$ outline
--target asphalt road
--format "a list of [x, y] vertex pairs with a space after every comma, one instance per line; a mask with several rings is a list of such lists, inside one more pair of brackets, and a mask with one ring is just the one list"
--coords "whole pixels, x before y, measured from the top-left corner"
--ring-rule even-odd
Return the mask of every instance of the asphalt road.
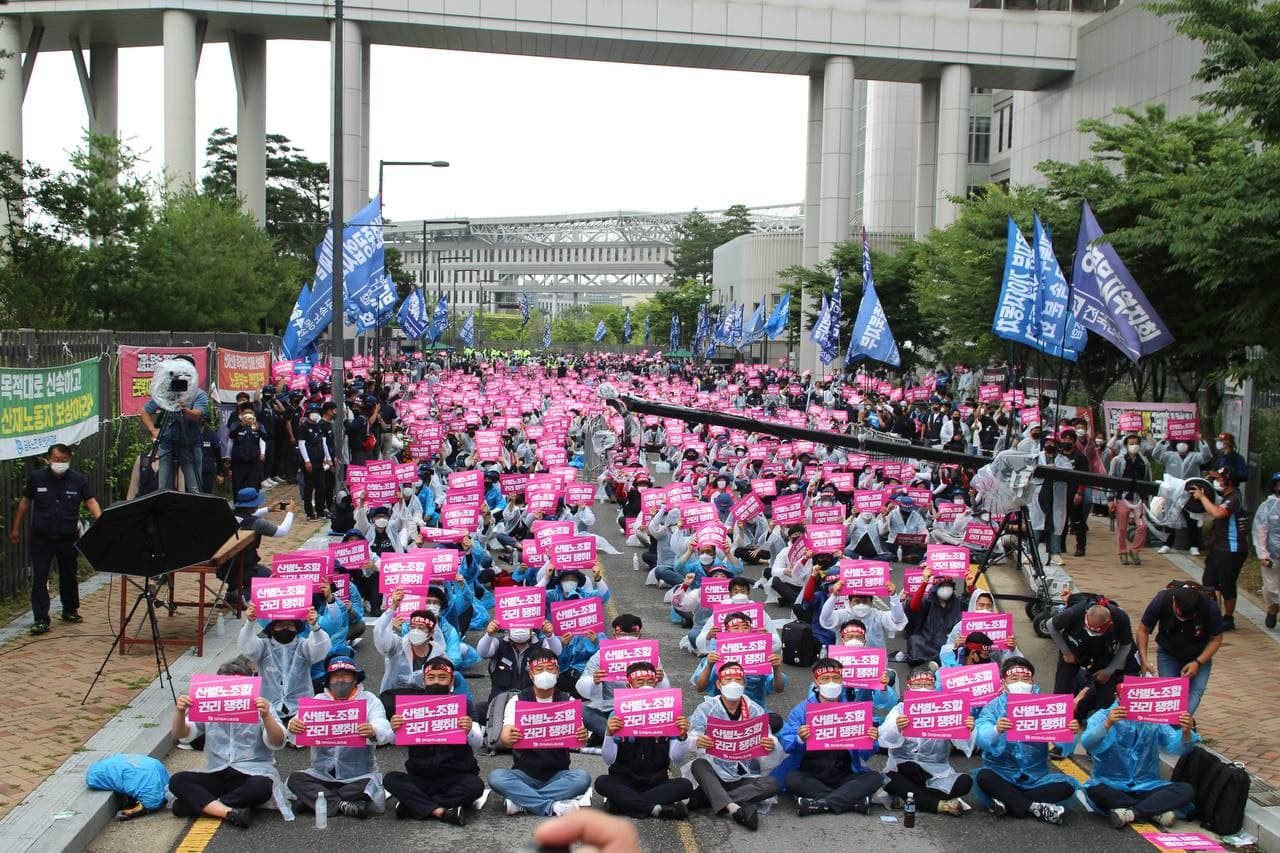
[[[784, 794], [778, 806], [763, 818], [756, 834], [703, 812], [683, 823], [648, 820], [637, 822], [643, 850], [658, 853], [712, 852], [747, 853], [796, 849], [799, 843], [812, 850], [845, 850], [853, 848], [923, 851], [969, 851], [1022, 853], [1029, 848], [1042, 853], [1118, 853], [1153, 849], [1134, 830], [1113, 831], [1102, 818], [1070, 810], [1063, 827], [1052, 827], [1033, 820], [997, 819], [976, 808], [962, 818], [921, 813], [913, 830], [901, 826], [901, 815], [876, 807], [870, 815], [796, 817], [793, 800]], [[299, 813], [295, 822], [285, 823], [275, 811], [261, 811], [250, 831], [221, 825], [205, 849], [222, 853], [239, 853], [244, 850], [305, 850], [416, 849], [457, 853], [497, 853], [517, 850], [528, 841], [538, 817], [506, 817], [501, 799], [493, 795], [481, 814], [473, 814], [464, 829], [433, 822], [396, 821], [390, 813], [361, 822], [343, 817], [332, 818], [322, 837], [314, 827], [312, 815]], [[613, 591], [612, 607], [642, 617], [646, 635], [662, 639], [664, 665], [674, 685], [684, 686], [686, 714], [700, 701], [689, 680], [698, 659], [678, 649], [680, 630], [667, 619], [668, 609], [656, 588], [644, 586], [644, 573], [631, 570], [631, 552], [609, 528], [616, 507], [598, 505], [599, 527], [625, 554], [606, 558], [606, 576]], [[139, 853], [175, 849], [191, 823], [160, 814], [108, 827], [90, 847], [93, 851]], [[1050, 641], [1036, 639], [1019, 604], [1008, 605], [1016, 615], [1019, 645], [1035, 662], [1042, 682], [1051, 678], [1054, 655]], [[788, 667], [789, 686], [783, 694], [771, 698], [770, 708], [784, 715], [802, 699], [809, 681], [807, 670]], [[287, 748], [276, 755], [282, 778], [308, 765], [309, 751]], [[383, 664], [369, 640], [356, 653], [371, 684], [378, 685]], [[992, 582], [997, 591], [1025, 592], [1025, 582], [1009, 570], [992, 571]], [[379, 764], [383, 772], [402, 768], [407, 753], [402, 747], [379, 749]], [[167, 760], [172, 769], [197, 769], [197, 755], [176, 749]], [[606, 771], [599, 756], [574, 756], [573, 765], [597, 775]], [[479, 758], [482, 773], [510, 765], [509, 755]], [[472, 688], [482, 698], [489, 691], [479, 666]], [[977, 765], [957, 754], [957, 767]], [[901, 587], [901, 567], [895, 567], [895, 580]], [[759, 567], [748, 567], [748, 575], [759, 576]], [[900, 639], [890, 642], [891, 651], [902, 645]], [[883, 757], [876, 757], [872, 766], [882, 766]], [[785, 615], [778, 607], [770, 615]]]

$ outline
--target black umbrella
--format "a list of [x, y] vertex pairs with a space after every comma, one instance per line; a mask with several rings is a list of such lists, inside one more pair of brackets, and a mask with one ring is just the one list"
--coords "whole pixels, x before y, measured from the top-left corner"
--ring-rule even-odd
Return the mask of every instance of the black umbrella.
[[76, 545], [95, 570], [137, 576], [150, 577], [208, 561], [239, 527], [229, 503], [219, 497], [166, 490], [151, 493], [133, 500], [110, 504]]

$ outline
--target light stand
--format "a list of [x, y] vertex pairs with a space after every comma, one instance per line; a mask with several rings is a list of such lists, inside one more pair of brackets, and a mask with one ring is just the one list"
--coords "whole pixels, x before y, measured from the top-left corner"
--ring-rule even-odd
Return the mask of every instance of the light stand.
[[[111, 656], [120, 642], [125, 630], [140, 605], [145, 601], [147, 608], [147, 617], [151, 632], [158, 677], [161, 681], [168, 680], [171, 694], [176, 702], [176, 693], [159, 629], [155, 611], [157, 594], [161, 586], [168, 583], [172, 589], [172, 573], [164, 573], [153, 586], [151, 578], [147, 578], [141, 587], [133, 605], [115, 637], [82, 700], [82, 706], [86, 703], [94, 687], [102, 675]], [[128, 576], [123, 575], [122, 597], [127, 589]]]

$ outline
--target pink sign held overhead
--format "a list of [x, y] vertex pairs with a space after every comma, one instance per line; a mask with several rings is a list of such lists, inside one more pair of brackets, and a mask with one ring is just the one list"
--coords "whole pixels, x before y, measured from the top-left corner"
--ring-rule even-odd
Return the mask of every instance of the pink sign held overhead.
[[809, 728], [809, 737], [805, 742], [806, 749], [814, 751], [865, 750], [873, 749], [874, 744], [868, 732], [875, 727], [872, 702], [820, 702], [806, 705], [806, 723]]
[[516, 700], [514, 727], [521, 735], [513, 748], [518, 749], [564, 749], [581, 747], [577, 734], [582, 725], [582, 704], [579, 700], [545, 703]]
[[1198, 435], [1198, 422], [1193, 419], [1171, 419], [1165, 423], [1165, 440], [1172, 442], [1194, 442]]
[[594, 536], [553, 536], [548, 543], [547, 553], [552, 566], [557, 571], [576, 571], [588, 572], [594, 567], [597, 557], [596, 551], [597, 543]]
[[518, 628], [525, 628], [540, 629], [546, 620], [546, 606], [545, 587], [499, 587], [494, 590], [496, 619], [500, 627], [505, 629]]
[[618, 737], [677, 737], [680, 733], [676, 721], [682, 714], [682, 691], [678, 688], [656, 688], [652, 689], [618, 689], [613, 692], [614, 714], [623, 722]]
[[1013, 728], [1006, 732], [1006, 738], [1010, 742], [1070, 743], [1075, 736], [1068, 727], [1074, 716], [1074, 697], [1069, 694], [1009, 694], [1007, 698], [1007, 709], [1005, 715], [1011, 722]]
[[572, 483], [567, 486], [565, 490], [566, 503], [573, 504], [581, 504], [587, 506], [593, 505], [595, 498], [596, 485], [589, 483]]
[[728, 588], [732, 578], [728, 577], [704, 577], [699, 585], [700, 595], [700, 607], [711, 610], [715, 605], [728, 602], [730, 596]]
[[305, 620], [311, 608], [314, 589], [314, 581], [303, 579], [282, 579], [254, 577], [251, 581], [251, 601], [256, 611], [256, 618], [270, 620]]
[[441, 524], [446, 528], [471, 532], [478, 528], [481, 514], [479, 508], [475, 505], [466, 505], [456, 504], [443, 507], [440, 511]]
[[533, 523], [532, 531], [537, 542], [545, 549], [553, 537], [566, 537], [573, 536], [575, 532], [574, 522], [567, 520], [538, 520]]
[[843, 504], [838, 503], [828, 506], [813, 505], [810, 510], [813, 525], [825, 525], [834, 524], [843, 526], [845, 519], [845, 508]]
[[225, 676], [206, 674], [192, 675], [189, 691], [192, 704], [187, 713], [187, 719], [192, 722], [203, 723], [255, 723], [259, 718], [256, 701], [261, 692], [261, 677]]
[[350, 542], [334, 543], [329, 544], [329, 552], [335, 566], [341, 566], [348, 570], [361, 569], [371, 561], [371, 554], [368, 541], [364, 539], [354, 539]]
[[845, 687], [879, 690], [883, 689], [882, 679], [887, 667], [887, 654], [885, 649], [873, 647], [858, 647], [839, 645], [827, 646], [827, 655], [842, 664], [842, 681]]
[[637, 640], [605, 639], [600, 642], [600, 653], [599, 664], [610, 682], [625, 682], [626, 669], [632, 662], [645, 661], [653, 665], [657, 670], [661, 670], [661, 665], [657, 640]]
[[936, 544], [927, 545], [925, 560], [933, 578], [944, 578], [963, 579], [967, 577], [970, 563], [971, 553], [967, 547]]
[[937, 673], [938, 681], [943, 691], [961, 692], [967, 694], [972, 700], [972, 704], [976, 706], [983, 705], [1001, 692], [1002, 686], [998, 664], [994, 663], [981, 664], [942, 668]]
[[726, 761], [735, 762], [747, 761], [769, 755], [772, 749], [765, 742], [765, 738], [769, 736], [769, 717], [763, 714], [757, 717], [739, 721], [724, 720], [713, 717], [707, 718], [705, 735], [714, 743], [705, 751], [709, 755]]
[[759, 495], [753, 492], [746, 495], [736, 502], [731, 509], [730, 513], [735, 522], [742, 523], [750, 522], [764, 513], [765, 506]]
[[1140, 433], [1144, 428], [1142, 412], [1126, 412], [1120, 413], [1117, 425], [1120, 432], [1125, 433]]
[[714, 506], [708, 502], [700, 501], [684, 501], [679, 506], [681, 517], [681, 525], [685, 530], [696, 531], [704, 525], [717, 519], [717, 514]]
[[272, 555], [272, 577], [309, 580], [318, 583], [327, 580], [332, 573], [332, 558], [327, 551], [311, 550], [300, 550], [287, 553]]
[[467, 716], [467, 705], [465, 696], [423, 696], [401, 695], [395, 697], [395, 714], [404, 718], [404, 724], [395, 734], [395, 744], [402, 746], [443, 745], [461, 745], [467, 742], [468, 730], [459, 727], [459, 721]]
[[762, 478], [751, 480], [751, 492], [756, 495], [762, 498], [767, 497], [772, 497], [777, 495], [777, 481], [771, 478]]
[[971, 700], [967, 694], [959, 691], [907, 691], [904, 697], [902, 714], [908, 718], [909, 724], [902, 732], [906, 738], [968, 740], [970, 732], [964, 721], [969, 717]]
[[1013, 617], [1012, 613], [995, 613], [972, 611], [964, 611], [961, 618], [960, 637], [965, 637], [971, 633], [978, 632], [987, 634], [992, 640], [995, 648], [1009, 650], [1013, 648], [1013, 644], [1011, 640], [1014, 636]]
[[838, 554], [844, 547], [846, 532], [842, 524], [836, 523], [834, 524], [811, 524], [806, 527], [805, 534], [805, 543], [814, 553]]
[[742, 665], [744, 674], [748, 676], [761, 676], [770, 674], [774, 669], [769, 661], [772, 652], [772, 636], [766, 631], [752, 631], [744, 633], [735, 633], [719, 632], [715, 639], [715, 647], [721, 662], [735, 661]]
[[841, 558], [838, 563], [842, 595], [855, 596], [881, 596], [889, 594], [889, 588], [891, 567], [889, 563], [872, 560]]
[[744, 613], [750, 621], [752, 628], [764, 629], [768, 624], [763, 605], [758, 602], [750, 601], [745, 603], [727, 602], [712, 606], [712, 618], [718, 627], [723, 627], [725, 618], [734, 613]]
[[1178, 724], [1181, 715], [1187, 712], [1189, 696], [1189, 678], [1174, 677], [1170, 678], [1126, 678], [1117, 688], [1117, 697], [1121, 706], [1128, 711], [1126, 719], [1135, 722]]
[[576, 636], [602, 632], [605, 626], [604, 609], [600, 599], [596, 597], [550, 602], [550, 617], [555, 635], [561, 637], [567, 634]]
[[886, 496], [883, 490], [860, 490], [854, 491], [853, 506], [854, 510], [859, 513], [868, 512], [878, 514], [883, 511], [886, 503]]
[[399, 485], [393, 477], [371, 477], [364, 483], [365, 503], [368, 507], [386, 506], [393, 502], [397, 497]]
[[449, 489], [479, 489], [483, 490], [483, 472], [477, 468], [476, 470], [456, 471], [448, 475], [448, 483]]
[[997, 531], [990, 526], [981, 522], [971, 521], [966, 527], [963, 539], [964, 545], [971, 545], [985, 550], [991, 547], [995, 542]]
[[367, 739], [358, 733], [358, 728], [366, 722], [367, 706], [363, 700], [340, 701], [303, 697], [298, 700], [297, 716], [304, 726], [304, 731], [296, 735], [296, 743], [300, 746], [325, 747], [360, 747], [368, 745]]
[[796, 493], [775, 498], [772, 505], [772, 519], [775, 524], [780, 526], [799, 523], [803, 523], [804, 517], [803, 495]]

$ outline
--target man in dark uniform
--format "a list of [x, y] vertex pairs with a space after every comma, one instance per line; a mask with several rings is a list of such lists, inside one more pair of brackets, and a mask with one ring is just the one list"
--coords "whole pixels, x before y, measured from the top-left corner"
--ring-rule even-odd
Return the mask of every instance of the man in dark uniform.
[[9, 534], [10, 543], [18, 545], [25, 516], [31, 511], [32, 521], [29, 549], [33, 574], [31, 596], [34, 621], [29, 632], [34, 635], [47, 633], [50, 624], [49, 573], [53, 560], [57, 560], [63, 622], [80, 623], [76, 541], [78, 537], [79, 505], [84, 502], [94, 520], [102, 513], [85, 474], [70, 470], [71, 452], [67, 445], [59, 443], [51, 446], [47, 455], [48, 466], [29, 473]]
[[[1074, 556], [1081, 557], [1086, 555], [1088, 527], [1087, 520], [1092, 509], [1085, 501], [1086, 490], [1083, 485], [1069, 484], [1066, 510], [1067, 518], [1067, 527], [1062, 532], [1062, 548], [1065, 552], [1067, 531], [1074, 532], [1076, 545]], [[1078, 444], [1075, 429], [1063, 429], [1060, 433], [1059, 445], [1060, 451], [1070, 459], [1073, 470], [1087, 472], [1091, 469], [1089, 461]]]

